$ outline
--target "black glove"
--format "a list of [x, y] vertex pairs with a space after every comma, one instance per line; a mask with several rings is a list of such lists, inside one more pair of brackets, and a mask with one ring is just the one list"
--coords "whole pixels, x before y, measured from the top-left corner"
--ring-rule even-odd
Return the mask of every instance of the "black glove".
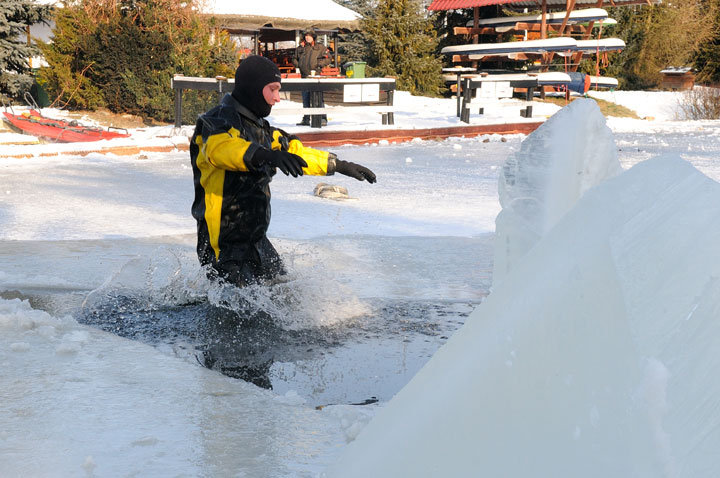
[[260, 147], [255, 152], [251, 160], [253, 170], [258, 169], [264, 165], [269, 165], [278, 168], [286, 175], [291, 175], [294, 177], [303, 176], [302, 168], [307, 167], [307, 163], [299, 156], [285, 151], [277, 150], [270, 150]]
[[370, 183], [376, 183], [376, 176], [371, 170], [363, 166], [350, 162], [337, 159], [335, 161], [335, 172], [348, 176], [349, 176], [361, 181], [366, 180]]

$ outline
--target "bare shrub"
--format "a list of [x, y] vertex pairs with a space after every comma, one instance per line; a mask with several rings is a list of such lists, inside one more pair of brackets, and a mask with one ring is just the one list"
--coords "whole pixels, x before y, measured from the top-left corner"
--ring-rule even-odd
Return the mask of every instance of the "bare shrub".
[[693, 89], [685, 91], [682, 96], [678, 101], [678, 105], [681, 119], [694, 120], [711, 120], [720, 119], [720, 88], [712, 87], [695, 86]]

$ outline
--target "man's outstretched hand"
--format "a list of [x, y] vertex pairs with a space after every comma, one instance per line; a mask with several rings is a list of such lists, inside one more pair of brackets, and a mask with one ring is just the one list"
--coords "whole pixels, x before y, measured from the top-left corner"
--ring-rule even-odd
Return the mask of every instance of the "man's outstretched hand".
[[279, 169], [286, 175], [291, 175], [294, 177], [302, 176], [303, 172], [302, 168], [307, 167], [307, 163], [300, 156], [287, 152], [279, 150], [268, 150], [260, 147], [254, 154], [253, 163], [257, 165], [266, 164]]
[[370, 183], [376, 183], [376, 175], [369, 169], [363, 166], [350, 162], [337, 159], [335, 167], [336, 172], [356, 179], [361, 181], [366, 180]]

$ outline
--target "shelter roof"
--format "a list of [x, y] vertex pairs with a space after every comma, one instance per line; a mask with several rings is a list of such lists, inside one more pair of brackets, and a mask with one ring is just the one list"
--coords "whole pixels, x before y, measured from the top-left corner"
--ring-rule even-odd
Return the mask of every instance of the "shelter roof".
[[[504, 4], [512, 8], [522, 8], [539, 9], [542, 3], [541, 0], [435, 0], [428, 6], [428, 10], [447, 10], [464, 9]], [[629, 5], [638, 4], [653, 4], [660, 3], [660, 0], [576, 0], [575, 7], [597, 7], [597, 8]], [[566, 0], [547, 0], [547, 7], [553, 9], [565, 9], [567, 5]]]
[[295, 0], [264, 0], [252, 2], [239, 2], [235, 0], [207, 0], [201, 9], [201, 13], [215, 17], [223, 28], [240, 31], [257, 31], [264, 27], [285, 30], [306, 29], [312, 27], [318, 30], [338, 30], [357, 31], [360, 25], [361, 15], [330, 0], [299, 1]]
[[427, 8], [430, 10], [448, 10], [463, 9], [510, 3], [513, 3], [520, 0], [434, 0]]
[[676, 75], [683, 75], [688, 73], [692, 73], [695, 71], [693, 67], [674, 67], [670, 66], [660, 71], [661, 74]]

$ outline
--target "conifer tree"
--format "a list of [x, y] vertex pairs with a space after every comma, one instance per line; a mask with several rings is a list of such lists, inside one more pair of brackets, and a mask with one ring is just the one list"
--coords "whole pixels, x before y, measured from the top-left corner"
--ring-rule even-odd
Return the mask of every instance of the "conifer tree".
[[[365, 61], [369, 55], [369, 50], [367, 40], [362, 32], [355, 32], [340, 35], [340, 40], [338, 44], [338, 53], [342, 63], [354, 61]], [[340, 4], [358, 13], [364, 18], [368, 18], [372, 16], [372, 9], [371, 0], [338, 0]]]
[[438, 95], [444, 90], [441, 59], [437, 54], [438, 39], [431, 21], [425, 15], [425, 11], [418, 0], [379, 0], [373, 12], [373, 16], [363, 21], [363, 31], [369, 46], [369, 64], [374, 75], [396, 77], [398, 89], [405, 90], [413, 94]]
[[23, 92], [28, 91], [33, 81], [28, 59], [39, 54], [38, 48], [32, 44], [28, 44], [27, 33], [29, 26], [38, 23], [47, 23], [52, 13], [52, 7], [48, 5], [40, 5], [30, 0], [1, 0], [0, 5], [0, 96], [19, 97]]
[[676, 0], [671, 3], [647, 6], [621, 7], [609, 11], [610, 15], [619, 21], [613, 33], [625, 41], [626, 47], [612, 62], [606, 73], [621, 80], [621, 88], [625, 89], [648, 88], [657, 86], [661, 78], [660, 71], [669, 66], [691, 66], [695, 54], [707, 38], [711, 23], [701, 5], [695, 0]]
[[42, 45], [43, 53], [50, 67], [41, 70], [40, 76], [56, 106], [79, 109], [93, 109], [104, 107], [114, 112], [130, 113], [160, 120], [169, 120], [172, 116], [173, 92], [170, 88], [170, 82], [174, 74], [211, 77], [218, 75], [232, 76], [237, 63], [237, 57], [227, 35], [219, 31], [207, 20], [196, 15], [191, 1], [181, 3], [174, 0], [70, 0], [57, 12], [53, 43]]
[[697, 71], [697, 80], [698, 82], [716, 85], [720, 84], [720, 0], [711, 0], [705, 3], [705, 8], [708, 16], [711, 20], [712, 26], [706, 41], [701, 44], [696, 55], [694, 64]]

